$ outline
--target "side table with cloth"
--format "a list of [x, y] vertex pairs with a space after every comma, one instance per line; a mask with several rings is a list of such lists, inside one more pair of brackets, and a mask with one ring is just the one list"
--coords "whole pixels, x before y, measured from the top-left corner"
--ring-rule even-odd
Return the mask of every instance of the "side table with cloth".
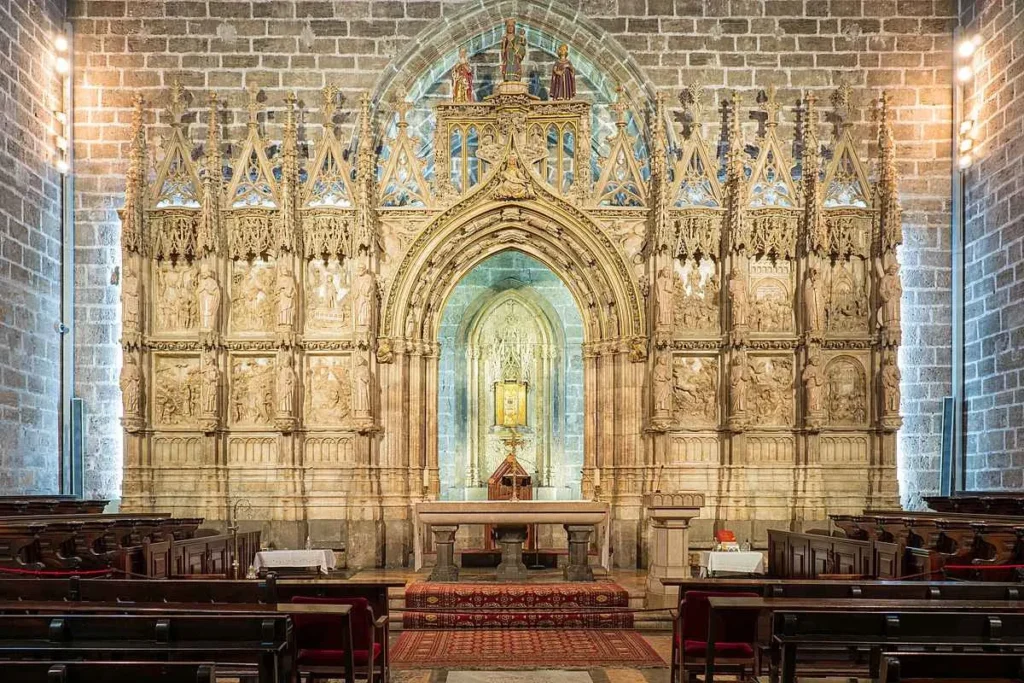
[[257, 573], [264, 569], [289, 569], [316, 568], [320, 573], [325, 574], [336, 567], [336, 561], [333, 551], [326, 549], [313, 549], [309, 550], [286, 550], [262, 551], [257, 553], [253, 562], [253, 566]]
[[763, 553], [755, 551], [701, 551], [700, 556], [700, 574], [701, 578], [713, 577], [716, 572], [747, 574], [765, 574]]

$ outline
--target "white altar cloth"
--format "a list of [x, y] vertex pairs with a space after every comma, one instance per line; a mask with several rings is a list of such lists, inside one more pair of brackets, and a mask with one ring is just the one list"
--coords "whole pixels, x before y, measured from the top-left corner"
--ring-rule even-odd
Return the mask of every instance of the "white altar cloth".
[[751, 551], [701, 551], [700, 556], [700, 576], [704, 578], [712, 576], [717, 572], [725, 572], [751, 574], [765, 574], [764, 557], [761, 552]]
[[455, 526], [481, 524], [495, 525], [500, 524], [518, 525], [539, 524], [562, 525], [594, 525], [598, 542], [601, 567], [610, 570], [610, 507], [607, 503], [594, 501], [522, 500], [516, 501], [502, 500], [486, 501], [428, 501], [415, 504], [414, 512], [414, 559], [417, 572], [423, 565], [423, 538], [429, 538], [429, 526]]
[[261, 551], [256, 554], [253, 566], [257, 572], [263, 569], [317, 567], [320, 573], [326, 574], [336, 567], [336, 559], [333, 551], [326, 549], [312, 549], [308, 550], [289, 550]]

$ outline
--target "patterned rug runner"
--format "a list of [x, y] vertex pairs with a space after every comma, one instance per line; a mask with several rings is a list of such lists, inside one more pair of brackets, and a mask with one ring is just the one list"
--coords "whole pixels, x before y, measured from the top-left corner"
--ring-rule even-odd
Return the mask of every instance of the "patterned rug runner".
[[634, 626], [633, 614], [620, 610], [628, 607], [629, 599], [627, 590], [613, 582], [528, 584], [461, 583], [448, 584], [417, 582], [406, 587], [403, 629], [463, 628], [467, 629], [510, 628], [557, 628], [584, 629], [601, 628], [628, 629]]
[[397, 669], [450, 668], [484, 669], [576, 669], [622, 665], [632, 667], [663, 667], [667, 664], [638, 632], [612, 629], [590, 630], [465, 629], [461, 630], [428, 630], [402, 631], [392, 650], [392, 665]]

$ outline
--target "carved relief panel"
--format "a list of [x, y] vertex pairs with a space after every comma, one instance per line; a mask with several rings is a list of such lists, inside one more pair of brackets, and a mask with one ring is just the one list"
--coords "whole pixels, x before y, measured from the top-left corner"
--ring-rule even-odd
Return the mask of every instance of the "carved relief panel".
[[311, 355], [306, 357], [305, 398], [305, 422], [325, 426], [343, 426], [349, 423], [352, 410], [352, 398], [350, 366], [350, 358], [346, 356]]
[[673, 308], [674, 332], [676, 337], [718, 335], [720, 331], [720, 279], [716, 263], [707, 257], [699, 260], [688, 258], [684, 260], [676, 259], [675, 264], [676, 285], [673, 289]]
[[194, 264], [183, 259], [175, 260], [165, 259], [154, 263], [154, 285], [152, 289], [153, 333], [159, 335], [191, 332], [198, 327], [197, 289], [198, 279], [198, 270]]
[[252, 261], [236, 260], [231, 262], [230, 307], [230, 333], [243, 335], [266, 334], [273, 329], [276, 316], [274, 297], [276, 278], [276, 270], [273, 262], [261, 259]]
[[866, 424], [868, 415], [866, 374], [862, 362], [857, 358], [849, 356], [839, 356], [829, 361], [825, 368], [826, 382], [826, 391], [825, 406], [829, 424], [835, 426], [854, 426]]
[[866, 264], [862, 259], [841, 260], [826, 268], [827, 305], [826, 320], [828, 333], [834, 335], [867, 335], [869, 316]]
[[200, 393], [200, 361], [198, 357], [158, 355], [154, 360], [154, 376], [155, 396], [152, 418], [154, 425], [161, 427], [195, 427], [200, 413], [201, 400]]
[[717, 358], [707, 357], [677, 357], [674, 364], [672, 394], [673, 415], [677, 424], [682, 427], [715, 427], [718, 421], [718, 406], [719, 364]]
[[760, 257], [751, 260], [748, 280], [750, 284], [750, 330], [754, 333], [775, 334], [791, 334], [795, 331], [794, 322], [793, 271], [792, 262], [781, 259], [777, 260], [766, 257]]
[[272, 426], [275, 412], [275, 367], [273, 358], [264, 356], [236, 356], [231, 359], [231, 382], [230, 386], [229, 415], [230, 422], [233, 426], [262, 428]]
[[765, 427], [785, 427], [792, 426], [794, 421], [794, 363], [792, 356], [758, 356], [750, 355], [749, 360], [749, 383], [747, 387], [747, 404], [749, 424]]
[[344, 336], [350, 332], [351, 324], [351, 304], [349, 298], [350, 286], [347, 268], [334, 257], [325, 262], [320, 259], [314, 259], [306, 263], [305, 272], [305, 333], [319, 336]]

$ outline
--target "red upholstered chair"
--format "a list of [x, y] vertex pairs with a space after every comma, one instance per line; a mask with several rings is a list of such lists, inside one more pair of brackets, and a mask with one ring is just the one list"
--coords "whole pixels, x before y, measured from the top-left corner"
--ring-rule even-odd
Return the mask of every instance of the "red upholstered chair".
[[[671, 683], [679, 681], [678, 672], [685, 683], [691, 682], [695, 673], [704, 673], [709, 624], [709, 598], [718, 596], [729, 597], [759, 597], [758, 593], [742, 592], [709, 592], [692, 590], [685, 592], [673, 630], [671, 670]], [[734, 673], [742, 677], [748, 671], [754, 675], [758, 670], [757, 627], [758, 613], [735, 613], [725, 627], [725, 639], [715, 642], [715, 672]]]
[[[300, 676], [315, 682], [318, 678], [344, 678], [346, 646], [342, 619], [338, 615], [298, 613], [293, 615], [297, 653], [296, 660]], [[330, 598], [306, 596], [296, 596], [291, 599], [292, 604], [320, 604], [351, 605], [350, 621], [352, 652], [355, 675], [366, 678], [369, 683], [376, 681], [384, 683], [389, 680], [390, 664], [388, 646], [388, 616], [375, 619], [367, 598]]]

